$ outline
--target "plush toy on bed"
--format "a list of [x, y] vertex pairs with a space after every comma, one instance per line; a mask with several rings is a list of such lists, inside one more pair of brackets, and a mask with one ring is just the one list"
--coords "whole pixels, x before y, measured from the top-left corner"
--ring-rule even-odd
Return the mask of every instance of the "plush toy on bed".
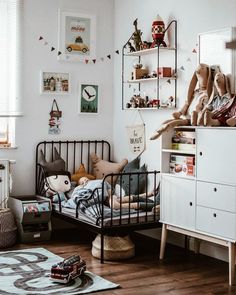
[[61, 201], [65, 201], [68, 199], [66, 193], [71, 189], [70, 173], [65, 171], [60, 171], [62, 172], [57, 171], [53, 172], [52, 171], [50, 172], [46, 172], [45, 175], [45, 182], [44, 187], [46, 192], [46, 196], [47, 196], [51, 199], [53, 203], [57, 203]]
[[[161, 127], [152, 135], [150, 139], [153, 140], [159, 138], [161, 134], [171, 128], [174, 128], [175, 126], [196, 125], [203, 125], [203, 121], [202, 118], [201, 113], [208, 101], [212, 90], [212, 86], [211, 69], [208, 65], [204, 64], [200, 64], [197, 68], [194, 73], [189, 86], [187, 98], [185, 102], [183, 107], [178, 111], [172, 114], [173, 118], [163, 122]], [[194, 88], [198, 85], [198, 89]]]
[[220, 72], [215, 75], [214, 82], [214, 88], [210, 99], [208, 103], [205, 108], [204, 117], [204, 126], [218, 126], [222, 125], [235, 126], [236, 124], [236, 120], [232, 118], [235, 117], [235, 104], [234, 99], [231, 98], [231, 92], [229, 84], [229, 81], [227, 76]]

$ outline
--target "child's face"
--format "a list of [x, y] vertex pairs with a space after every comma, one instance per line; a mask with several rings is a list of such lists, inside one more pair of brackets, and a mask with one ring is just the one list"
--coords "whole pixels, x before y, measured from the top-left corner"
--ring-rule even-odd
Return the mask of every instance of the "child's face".
[[88, 183], [89, 179], [86, 177], [81, 177], [79, 181], [79, 185], [86, 185]]

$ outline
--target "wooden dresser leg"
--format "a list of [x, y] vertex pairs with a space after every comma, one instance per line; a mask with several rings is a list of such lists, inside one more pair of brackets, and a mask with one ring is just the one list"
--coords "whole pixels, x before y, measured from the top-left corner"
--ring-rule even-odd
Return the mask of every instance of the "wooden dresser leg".
[[235, 276], [235, 244], [231, 242], [230, 242], [228, 247], [229, 249], [229, 285], [233, 285], [234, 284]]
[[162, 259], [164, 258], [165, 247], [167, 238], [167, 234], [168, 230], [167, 231], [167, 226], [168, 225], [164, 224], [162, 226], [161, 242], [160, 250], [160, 254], [159, 258]]

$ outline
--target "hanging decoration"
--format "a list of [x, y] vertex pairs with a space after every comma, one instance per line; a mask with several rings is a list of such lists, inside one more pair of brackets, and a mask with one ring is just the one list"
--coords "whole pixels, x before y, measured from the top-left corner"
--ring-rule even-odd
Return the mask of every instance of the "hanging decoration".
[[128, 138], [128, 142], [131, 152], [135, 154], [137, 156], [143, 153], [146, 148], [145, 126], [145, 124], [139, 111], [134, 115], [136, 115], [138, 113], [140, 117], [141, 121], [142, 122], [136, 122], [136, 124], [134, 119], [134, 123], [132, 125], [126, 126]]
[[60, 118], [62, 117], [62, 111], [60, 111], [56, 101], [54, 98], [52, 105], [51, 110], [49, 114], [50, 114], [49, 123], [49, 134], [54, 134], [52, 135], [60, 134], [61, 131], [59, 125], [60, 127], [61, 122]]

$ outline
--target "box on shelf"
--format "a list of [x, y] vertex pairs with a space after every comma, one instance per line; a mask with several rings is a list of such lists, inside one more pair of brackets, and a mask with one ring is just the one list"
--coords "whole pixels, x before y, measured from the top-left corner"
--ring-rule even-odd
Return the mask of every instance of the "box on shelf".
[[172, 68], [170, 67], [160, 67], [156, 70], [158, 70], [159, 77], [172, 77]]
[[195, 176], [195, 167], [194, 165], [184, 164], [170, 163], [170, 172], [171, 174], [175, 174], [179, 176]]
[[171, 154], [170, 157], [170, 162], [173, 163], [180, 164], [184, 164], [195, 165], [195, 156], [189, 156], [181, 155]]
[[8, 201], [9, 207], [14, 215], [17, 226], [18, 232], [19, 237], [21, 242], [31, 242], [38, 241], [49, 240], [51, 236], [51, 204], [50, 200], [41, 196], [33, 195], [27, 196], [13, 196], [9, 197]]
[[148, 69], [142, 68], [144, 69], [134, 69], [133, 74], [133, 80], [141, 79], [145, 76], [148, 75]]

